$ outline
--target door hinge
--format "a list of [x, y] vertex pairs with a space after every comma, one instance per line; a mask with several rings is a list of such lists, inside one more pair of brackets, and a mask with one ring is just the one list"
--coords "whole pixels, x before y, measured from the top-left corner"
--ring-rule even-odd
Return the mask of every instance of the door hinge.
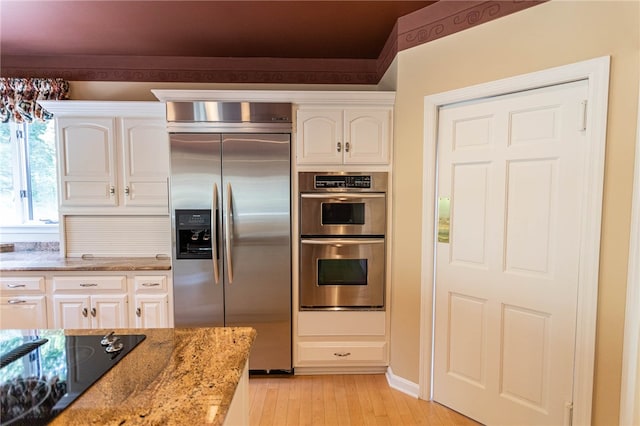
[[587, 100], [583, 100], [580, 104], [578, 122], [578, 131], [585, 131], [587, 126]]
[[28, 198], [28, 195], [26, 190], [20, 190], [19, 193], [19, 195], [21, 199]]
[[17, 139], [23, 139], [23, 131], [21, 130], [16, 130], [16, 135], [15, 135]]
[[565, 426], [570, 426], [572, 425], [573, 415], [573, 403], [571, 402], [566, 402], [565, 404], [564, 425]]

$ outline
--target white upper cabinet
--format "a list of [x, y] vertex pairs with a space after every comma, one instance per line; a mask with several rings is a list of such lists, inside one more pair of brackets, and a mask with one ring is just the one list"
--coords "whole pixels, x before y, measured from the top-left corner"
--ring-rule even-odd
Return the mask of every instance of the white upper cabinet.
[[98, 102], [66, 101], [46, 106], [54, 111], [58, 144], [58, 165], [60, 188], [60, 213], [103, 214], [168, 214], [169, 145], [163, 104], [152, 102]]
[[167, 206], [168, 196], [169, 147], [165, 120], [159, 119], [122, 118], [120, 122], [121, 136], [122, 185], [121, 186], [123, 202], [125, 206], [150, 206], [163, 207]]
[[392, 117], [392, 107], [368, 108], [351, 107], [347, 108], [311, 107], [297, 110], [297, 128], [296, 140], [297, 146], [297, 164], [332, 164], [336, 165], [361, 164], [388, 164], [390, 160]]

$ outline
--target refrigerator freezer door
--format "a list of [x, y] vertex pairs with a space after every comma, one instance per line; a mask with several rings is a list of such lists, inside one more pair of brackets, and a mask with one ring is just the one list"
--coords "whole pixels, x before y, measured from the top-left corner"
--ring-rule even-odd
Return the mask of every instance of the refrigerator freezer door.
[[[255, 328], [258, 334], [249, 363], [250, 370], [291, 370], [291, 238], [290, 201], [290, 134], [222, 134], [222, 167], [225, 213], [224, 223], [229, 225], [225, 232], [225, 251], [229, 256], [226, 261], [230, 265], [225, 270], [225, 313], [227, 326], [250, 326]], [[232, 280], [228, 279], [232, 271]]]
[[[171, 172], [170, 191], [171, 195], [173, 271], [175, 323], [176, 327], [217, 326], [224, 326], [224, 305], [222, 280], [215, 284], [214, 261], [220, 272], [222, 265], [219, 256], [221, 252], [220, 221], [220, 202], [214, 200], [214, 193], [218, 194], [221, 186], [221, 136], [217, 134], [176, 133], [170, 135], [171, 151]], [[176, 259], [176, 222], [175, 211], [181, 209], [211, 209], [211, 229], [212, 245], [218, 244], [217, 249], [212, 251], [218, 258], [202, 259]]]

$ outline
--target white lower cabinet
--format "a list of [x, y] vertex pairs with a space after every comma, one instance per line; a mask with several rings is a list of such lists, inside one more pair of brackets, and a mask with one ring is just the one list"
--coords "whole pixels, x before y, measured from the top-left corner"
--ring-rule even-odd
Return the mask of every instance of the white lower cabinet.
[[85, 276], [53, 276], [53, 327], [58, 328], [77, 328], [81, 329], [98, 328], [125, 328], [129, 326], [127, 304], [128, 300], [126, 276], [106, 276], [89, 275]]
[[7, 329], [24, 329], [47, 328], [48, 324], [46, 288], [46, 281], [44, 276], [27, 274], [23, 275], [17, 274], [10, 276], [4, 276], [0, 278], [0, 328]]
[[388, 345], [387, 320], [385, 312], [377, 311], [307, 311], [298, 313], [298, 332], [296, 338], [294, 362], [296, 373], [315, 372], [327, 372], [372, 371], [383, 370], [388, 364]]
[[0, 276], [0, 328], [5, 329], [57, 328], [76, 329], [155, 328], [165, 328], [174, 327], [173, 312], [172, 276], [170, 270], [122, 271], [52, 271], [34, 272], [12, 272], [10, 276]]
[[94, 295], [90, 296], [70, 295], [53, 295], [54, 315], [54, 328], [75, 328], [79, 329], [102, 328], [128, 328], [127, 307], [127, 294], [120, 295]]
[[168, 289], [171, 281], [169, 274], [165, 275], [136, 275], [133, 280], [134, 302], [134, 323], [136, 328], [164, 328], [173, 326], [172, 313]]
[[135, 328], [164, 328], [169, 327], [168, 295], [136, 294], [135, 297]]
[[0, 320], [1, 328], [6, 329], [30, 329], [47, 328], [47, 321], [46, 296], [32, 296], [16, 295], [14, 296], [0, 297]]

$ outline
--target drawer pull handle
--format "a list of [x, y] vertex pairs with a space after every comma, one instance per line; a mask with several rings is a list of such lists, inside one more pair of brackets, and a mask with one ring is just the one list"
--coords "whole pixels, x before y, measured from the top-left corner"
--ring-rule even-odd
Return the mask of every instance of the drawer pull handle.
[[96, 287], [99, 285], [96, 283], [80, 283], [80, 286], [83, 287]]
[[10, 288], [21, 288], [26, 287], [26, 284], [8, 284], [7, 287]]
[[88, 315], [88, 310], [87, 308], [83, 308], [82, 312], [82, 316], [86, 318]]
[[151, 287], [160, 286], [160, 283], [156, 282], [146, 282], [142, 283], [142, 286], [147, 287]]
[[341, 357], [347, 357], [351, 355], [351, 353], [349, 352], [338, 352], [334, 353], [334, 356]]
[[136, 310], [136, 315], [139, 317], [141, 317], [141, 308], [138, 307]]
[[9, 302], [7, 303], [12, 304], [17, 304], [26, 303], [26, 300], [18, 299], [11, 299], [7, 301]]
[[92, 308], [91, 311], [91, 315], [94, 317], [96, 317], [96, 308]]

